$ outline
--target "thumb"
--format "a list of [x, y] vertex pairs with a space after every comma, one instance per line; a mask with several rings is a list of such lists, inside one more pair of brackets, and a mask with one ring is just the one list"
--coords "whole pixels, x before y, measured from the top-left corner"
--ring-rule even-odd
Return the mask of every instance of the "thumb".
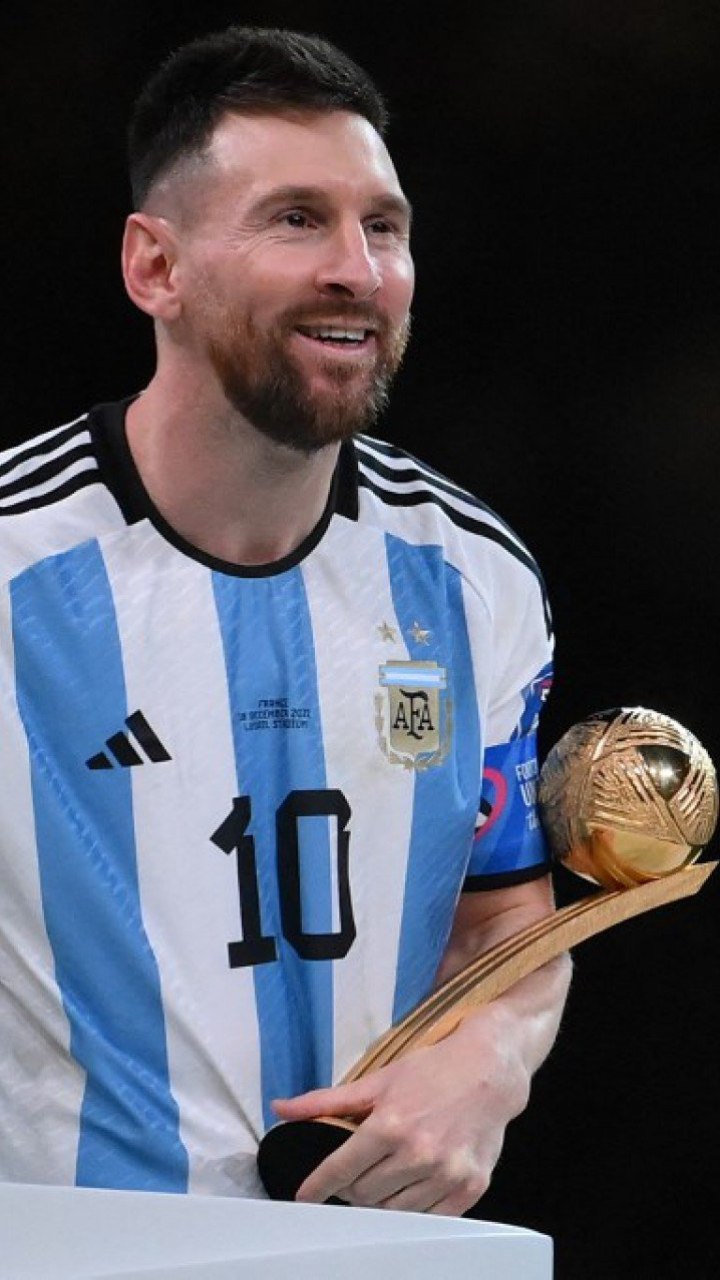
[[322, 1116], [350, 1116], [364, 1119], [373, 1108], [375, 1101], [375, 1093], [369, 1080], [333, 1087], [316, 1089], [291, 1098], [273, 1100], [272, 1107], [282, 1120], [299, 1120], [316, 1118]]

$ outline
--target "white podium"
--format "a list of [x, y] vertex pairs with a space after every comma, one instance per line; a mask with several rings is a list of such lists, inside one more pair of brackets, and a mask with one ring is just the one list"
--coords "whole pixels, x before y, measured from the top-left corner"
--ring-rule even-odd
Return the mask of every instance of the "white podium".
[[519, 1228], [471, 1220], [378, 1210], [293, 1204], [256, 1200], [0, 1184], [0, 1274], [3, 1280], [251, 1280], [439, 1280], [552, 1280], [552, 1243], [549, 1237]]

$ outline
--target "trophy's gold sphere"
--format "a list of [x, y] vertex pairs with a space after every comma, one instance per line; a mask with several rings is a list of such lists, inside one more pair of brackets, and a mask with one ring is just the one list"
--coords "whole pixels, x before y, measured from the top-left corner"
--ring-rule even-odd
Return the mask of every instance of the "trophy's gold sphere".
[[575, 872], [609, 889], [625, 888], [665, 876], [695, 861], [713, 834], [718, 816], [718, 785], [713, 763], [705, 749], [689, 731], [667, 715], [639, 707], [599, 712], [569, 729], [551, 750], [540, 772], [539, 807], [553, 855]]

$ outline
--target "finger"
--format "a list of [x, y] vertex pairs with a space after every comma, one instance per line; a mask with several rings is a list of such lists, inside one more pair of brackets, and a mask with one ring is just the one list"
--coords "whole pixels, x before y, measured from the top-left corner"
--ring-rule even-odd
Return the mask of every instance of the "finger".
[[322, 1203], [330, 1197], [339, 1195], [341, 1189], [349, 1187], [361, 1176], [390, 1154], [394, 1144], [389, 1137], [383, 1137], [367, 1120], [339, 1149], [324, 1160], [301, 1185], [296, 1194], [296, 1201]]
[[353, 1204], [368, 1207], [382, 1204], [386, 1199], [427, 1176], [428, 1171], [419, 1169], [411, 1171], [401, 1166], [393, 1154], [379, 1161], [371, 1168], [337, 1193], [343, 1199]]
[[336, 1116], [366, 1116], [372, 1109], [374, 1097], [371, 1089], [363, 1081], [355, 1084], [313, 1090], [291, 1098], [273, 1100], [272, 1107], [282, 1120], [293, 1120], [310, 1119], [321, 1115]]
[[434, 1215], [460, 1217], [475, 1204], [482, 1194], [482, 1190], [462, 1188], [444, 1196], [428, 1207], [426, 1211]]
[[376, 1207], [396, 1211], [404, 1211], [425, 1212], [438, 1202], [442, 1194], [441, 1184], [436, 1181], [426, 1179], [405, 1187], [396, 1193], [377, 1203]]

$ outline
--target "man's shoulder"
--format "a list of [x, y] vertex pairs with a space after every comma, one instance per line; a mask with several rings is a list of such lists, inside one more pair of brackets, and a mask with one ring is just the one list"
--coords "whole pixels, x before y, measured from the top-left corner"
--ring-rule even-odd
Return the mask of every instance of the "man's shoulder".
[[0, 452], [0, 581], [6, 582], [31, 564], [94, 536], [118, 509], [105, 486], [91, 427], [91, 413], [85, 413], [74, 419]]
[[413, 540], [434, 536], [444, 544], [458, 548], [472, 560], [487, 558], [509, 568], [512, 561], [523, 566], [540, 579], [539, 568], [528, 547], [512, 528], [489, 506], [472, 493], [402, 448], [362, 434], [355, 439], [359, 491], [369, 493], [381, 507], [390, 529]]
[[0, 516], [9, 517], [20, 515], [32, 509], [52, 504], [64, 496], [72, 483], [76, 489], [92, 482], [98, 469], [89, 426], [89, 413], [84, 413], [71, 421], [39, 434], [0, 452]]

